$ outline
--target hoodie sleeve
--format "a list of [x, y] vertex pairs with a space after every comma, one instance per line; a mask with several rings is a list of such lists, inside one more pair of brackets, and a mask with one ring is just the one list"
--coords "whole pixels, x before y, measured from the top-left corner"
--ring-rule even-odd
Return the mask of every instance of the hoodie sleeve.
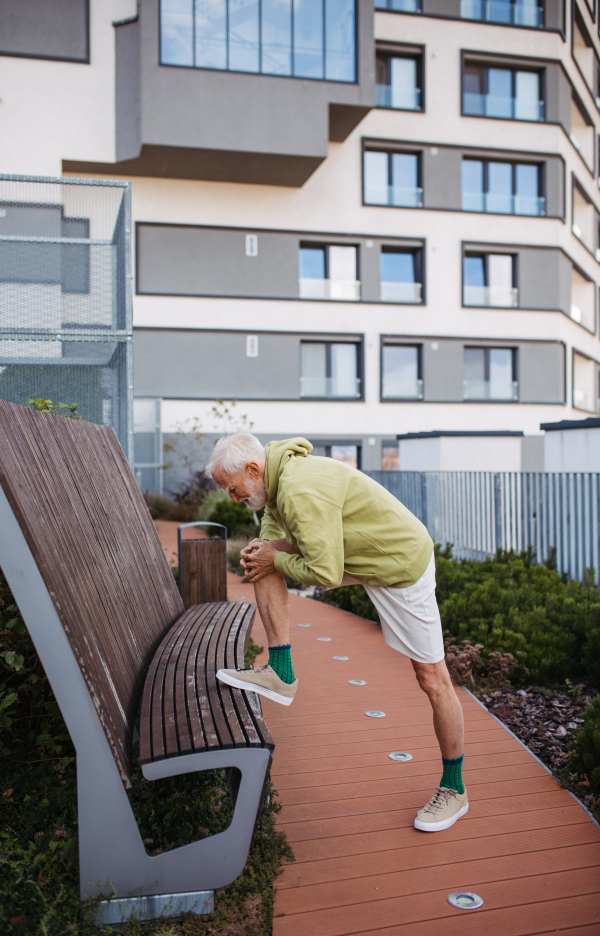
[[285, 573], [295, 580], [307, 584], [336, 587], [341, 583], [344, 571], [344, 558], [342, 516], [341, 508], [327, 500], [313, 495], [299, 494], [286, 498], [284, 520], [286, 526], [295, 539], [302, 554], [301, 556], [279, 552], [275, 559], [275, 567], [277, 571]]
[[284, 534], [267, 505], [264, 510], [260, 528], [260, 540], [275, 540], [284, 538]]

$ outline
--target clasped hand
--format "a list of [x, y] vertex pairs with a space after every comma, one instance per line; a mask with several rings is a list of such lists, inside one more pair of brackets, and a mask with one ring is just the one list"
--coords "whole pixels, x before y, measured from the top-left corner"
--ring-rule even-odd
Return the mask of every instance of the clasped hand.
[[266, 576], [276, 571], [274, 563], [278, 550], [268, 541], [259, 540], [255, 538], [240, 552], [240, 563], [245, 572], [244, 581], [254, 583]]

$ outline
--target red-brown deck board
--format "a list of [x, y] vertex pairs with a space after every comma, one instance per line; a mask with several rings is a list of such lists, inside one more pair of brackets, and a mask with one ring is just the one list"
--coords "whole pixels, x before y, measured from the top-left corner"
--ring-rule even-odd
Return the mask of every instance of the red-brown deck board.
[[[273, 936], [471, 936], [540, 936], [558, 932], [565, 936], [600, 935], [600, 829], [566, 791], [562, 790], [541, 765], [463, 690], [457, 690], [465, 713], [465, 780], [469, 793], [470, 812], [450, 829], [434, 835], [413, 829], [414, 813], [430, 796], [440, 778], [440, 760], [427, 699], [417, 688], [409, 661], [385, 645], [379, 628], [346, 612], [299, 597], [290, 596], [293, 662], [300, 684], [293, 706], [287, 708], [262, 700], [265, 716], [276, 743], [272, 778], [283, 806], [278, 822], [295, 851], [296, 861], [286, 865], [277, 882]], [[470, 911], [453, 909], [446, 896], [457, 889], [473, 890], [485, 900], [482, 908]], [[253, 589], [229, 575], [229, 597], [251, 597]], [[414, 757], [409, 763], [394, 763], [386, 756], [393, 750], [408, 750]], [[371, 708], [386, 711], [386, 718], [372, 720], [363, 714]], [[252, 636], [264, 645], [264, 631], [258, 619]], [[366, 679], [366, 687], [348, 686], [351, 678]], [[347, 655], [348, 661], [333, 661], [334, 655]], [[330, 642], [317, 642], [319, 635], [332, 637]]]

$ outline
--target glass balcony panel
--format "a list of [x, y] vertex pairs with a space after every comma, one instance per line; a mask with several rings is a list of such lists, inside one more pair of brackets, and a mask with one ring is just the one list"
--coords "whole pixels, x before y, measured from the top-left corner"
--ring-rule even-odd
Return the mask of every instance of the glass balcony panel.
[[501, 193], [490, 193], [486, 193], [486, 211], [492, 213], [506, 213], [510, 214], [515, 213], [514, 208], [514, 204], [515, 200], [513, 195]]
[[462, 192], [462, 210], [482, 212], [486, 210], [485, 202], [486, 198], [485, 194], [481, 192]]
[[421, 0], [375, 0], [375, 7], [378, 9], [389, 9], [401, 12], [420, 12], [420, 8]]
[[360, 397], [360, 388], [361, 382], [359, 378], [350, 378], [346, 376], [341, 377], [300, 377], [300, 397], [329, 398], [339, 398]]
[[522, 0], [487, 0], [461, 0], [461, 18], [492, 22], [507, 23], [540, 28], [543, 24], [543, 8], [537, 5], [536, 1]]
[[513, 287], [495, 286], [465, 285], [463, 292], [464, 306], [489, 307], [505, 307], [518, 308], [518, 289]]
[[497, 118], [512, 119], [514, 116], [514, 100], [511, 96], [497, 95], [486, 95], [486, 115]]
[[413, 282], [403, 282], [381, 281], [381, 301], [404, 303], [411, 303], [416, 304], [421, 303], [422, 291], [422, 284]]
[[515, 209], [514, 213], [520, 215], [537, 216], [541, 216], [545, 215], [545, 201], [544, 197], [516, 195], [514, 198], [515, 205]]
[[360, 301], [360, 281], [350, 281], [308, 278], [299, 278], [299, 298], [306, 299], [331, 300], [329, 299], [352, 301]]
[[477, 116], [487, 116], [487, 95], [473, 92], [463, 92], [463, 112], [468, 115]]
[[483, 401], [487, 400], [506, 401], [518, 401], [518, 381], [503, 382], [469, 379], [463, 381], [464, 387], [464, 400]]
[[421, 90], [417, 88], [409, 88], [405, 89], [394, 87], [390, 85], [378, 84], [376, 87], [376, 106], [381, 107], [409, 110], [418, 110], [420, 107]]
[[402, 207], [415, 207], [419, 208], [423, 206], [422, 196], [423, 192], [422, 188], [412, 188], [390, 185], [388, 188], [388, 204], [393, 206]]
[[539, 121], [544, 121], [544, 102], [537, 100], [527, 100], [516, 98], [514, 101], [514, 119], [518, 120]]
[[384, 376], [382, 383], [382, 394], [383, 398], [394, 399], [423, 399], [423, 380], [393, 375], [388, 377]]
[[463, 112], [471, 116], [487, 116], [508, 119], [535, 121], [544, 121], [544, 101], [531, 101], [508, 97], [495, 96], [470, 92], [464, 92], [463, 97]]

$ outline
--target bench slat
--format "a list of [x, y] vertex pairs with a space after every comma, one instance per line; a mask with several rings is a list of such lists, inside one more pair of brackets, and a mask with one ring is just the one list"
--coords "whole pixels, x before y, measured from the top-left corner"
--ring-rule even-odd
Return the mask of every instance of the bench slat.
[[[238, 631], [232, 630], [228, 633], [224, 664], [225, 668], [244, 668], [244, 659], [254, 615], [251, 604], [245, 603], [241, 605], [240, 616], [240, 625]], [[250, 745], [262, 744], [263, 740], [257, 731], [248, 706], [248, 693], [239, 689], [231, 688], [231, 693], [244, 733]]]

